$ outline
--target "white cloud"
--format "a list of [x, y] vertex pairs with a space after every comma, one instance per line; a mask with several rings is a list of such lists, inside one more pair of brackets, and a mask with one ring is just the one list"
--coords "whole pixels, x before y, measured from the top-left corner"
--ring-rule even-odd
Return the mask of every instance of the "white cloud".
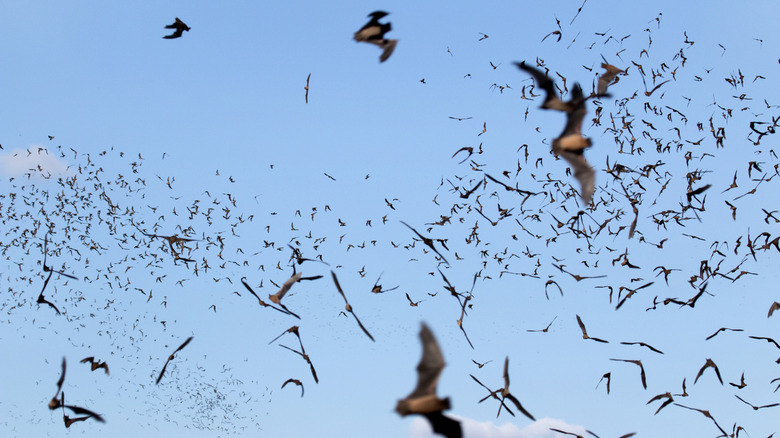
[[[546, 417], [538, 420], [521, 429], [517, 426], [508, 422], [498, 425], [491, 422], [480, 422], [473, 419], [460, 417], [452, 415], [454, 419], [461, 421], [464, 438], [559, 438], [565, 436], [549, 429], [554, 428], [586, 436], [586, 430], [583, 426], [571, 425], [562, 420]], [[441, 435], [434, 435], [431, 426], [424, 417], [419, 416], [411, 422], [409, 438], [441, 438]]]
[[68, 169], [67, 165], [45, 147], [31, 146], [28, 150], [16, 149], [6, 154], [0, 155], [0, 174], [8, 176], [21, 176], [29, 173], [34, 177], [47, 177], [51, 176], [55, 177], [65, 175]]

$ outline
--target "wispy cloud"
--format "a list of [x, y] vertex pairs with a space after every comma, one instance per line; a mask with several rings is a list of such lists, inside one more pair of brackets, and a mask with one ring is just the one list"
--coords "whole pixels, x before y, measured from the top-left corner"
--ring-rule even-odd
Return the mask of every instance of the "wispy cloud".
[[[451, 415], [461, 422], [464, 438], [561, 438], [560, 434], [549, 429], [554, 428], [586, 436], [586, 429], [582, 426], [569, 424], [562, 420], [546, 417], [538, 420], [521, 429], [517, 426], [509, 422], [498, 425], [491, 422], [480, 422], [473, 419]], [[434, 435], [431, 426], [424, 417], [416, 417], [411, 424], [409, 438], [440, 438], [440, 435]]]
[[28, 149], [16, 149], [4, 154], [0, 154], [0, 174], [13, 177], [24, 175], [29, 173], [34, 177], [41, 177], [45, 178], [66, 175], [68, 168], [67, 164], [61, 160], [53, 153], [44, 147], [32, 146]]

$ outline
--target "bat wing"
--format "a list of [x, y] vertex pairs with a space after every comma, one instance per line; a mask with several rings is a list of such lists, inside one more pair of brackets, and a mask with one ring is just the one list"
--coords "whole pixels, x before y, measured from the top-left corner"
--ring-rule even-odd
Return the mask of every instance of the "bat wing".
[[445, 364], [441, 350], [433, 334], [428, 327], [423, 323], [420, 333], [420, 337], [423, 348], [422, 357], [417, 367], [418, 377], [417, 386], [408, 398], [415, 398], [423, 396], [435, 394], [438, 380]]
[[169, 360], [167, 360], [158, 377], [156, 380], [156, 384], [159, 384], [164, 374], [166, 369], [169, 362]]
[[563, 157], [569, 164], [573, 171], [575, 177], [581, 185], [581, 199], [587, 204], [589, 204], [595, 191], [595, 171], [585, 158], [581, 151], [576, 152], [560, 151], [559, 155]]
[[383, 49], [383, 53], [380, 56], [380, 63], [385, 62], [391, 56], [394, 51], [398, 41], [397, 39], [391, 39], [389, 40], [383, 40], [382, 44], [378, 45]]
[[102, 422], [106, 422], [100, 415], [82, 407], [74, 406], [67, 405], [63, 407], [70, 409], [74, 413], [78, 415], [87, 415], [93, 417], [97, 421]]
[[518, 399], [511, 394], [506, 394], [506, 398], [512, 401], [516, 408], [530, 419], [533, 421], [536, 421], [534, 417], [522, 406]]
[[587, 336], [587, 332], [584, 324], [579, 316], [580, 315], [576, 315], [576, 318], [579, 326], [584, 336]]
[[544, 103], [542, 104], [542, 108], [555, 109], [565, 111], [565, 106], [556, 93], [554, 87], [554, 81], [548, 77], [545, 73], [538, 69], [527, 65], [526, 65], [524, 61], [519, 63], [514, 64], [520, 69], [531, 75], [535, 80], [538, 86], [544, 90], [546, 94]]
[[179, 346], [174, 352], [174, 354], [178, 352], [184, 348], [190, 343], [193, 338], [191, 335], [187, 340], [183, 341], [185, 342]]
[[444, 415], [440, 412], [433, 412], [424, 414], [433, 428], [434, 433], [442, 435], [448, 438], [462, 438], [463, 434], [460, 422]]
[[353, 311], [351, 309], [350, 312], [352, 314], [359, 326], [362, 330], [371, 340], [375, 342], [375, 341], [373, 337], [364, 326]]

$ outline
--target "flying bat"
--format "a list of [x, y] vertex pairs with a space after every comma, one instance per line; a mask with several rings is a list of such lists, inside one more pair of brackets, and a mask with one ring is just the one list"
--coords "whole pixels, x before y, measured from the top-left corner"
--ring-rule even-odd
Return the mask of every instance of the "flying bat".
[[184, 31], [188, 31], [192, 29], [177, 17], [176, 16], [174, 23], [165, 26], [166, 29], [175, 29], [173, 33], [169, 35], [163, 36], [164, 39], [173, 39], [178, 38], [182, 36]]
[[94, 371], [100, 368], [104, 369], [106, 375], [109, 375], [109, 368], [106, 362], [102, 362], [98, 360], [97, 359], [96, 361], [94, 357], [88, 357], [81, 360], [80, 363], [85, 363], [89, 362], [91, 365], [91, 371]]
[[441, 350], [435, 338], [427, 325], [423, 323], [419, 334], [423, 348], [422, 356], [417, 368], [418, 378], [416, 387], [405, 399], [397, 401], [396, 412], [403, 416], [414, 414], [424, 415], [430, 423], [435, 433], [441, 434], [449, 438], [462, 438], [462, 430], [459, 422], [443, 415], [441, 412], [450, 408], [449, 398], [440, 399], [436, 394], [437, 383], [445, 364]]
[[383, 24], [378, 20], [390, 14], [385, 11], [375, 11], [367, 15], [372, 19], [367, 23], [354, 34], [354, 40], [357, 42], [363, 42], [376, 45], [384, 51], [380, 56], [380, 62], [384, 62], [390, 57], [394, 50], [398, 41], [397, 39], [385, 39], [384, 35], [392, 29], [390, 21]]
[[191, 335], [186, 341], [182, 344], [169, 356], [162, 369], [156, 381], [156, 384], [159, 384], [164, 374], [166, 369], [169, 362], [174, 359], [176, 353], [180, 351], [190, 343], [193, 338]]
[[358, 318], [354, 313], [352, 307], [348, 302], [346, 297], [339, 283], [334, 271], [331, 271], [332, 277], [335, 285], [339, 293], [340, 293], [346, 304], [346, 310], [352, 314], [359, 326], [368, 337], [373, 341], [375, 340], [368, 331], [363, 325]]

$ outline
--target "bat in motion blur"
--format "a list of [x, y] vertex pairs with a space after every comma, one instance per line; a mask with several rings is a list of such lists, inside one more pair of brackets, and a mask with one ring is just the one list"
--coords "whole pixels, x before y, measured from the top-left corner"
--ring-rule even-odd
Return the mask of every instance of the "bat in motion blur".
[[435, 433], [443, 435], [449, 438], [462, 438], [462, 431], [460, 422], [443, 415], [442, 411], [450, 408], [449, 398], [440, 399], [436, 394], [437, 383], [445, 364], [441, 350], [436, 340], [427, 325], [423, 323], [419, 334], [422, 344], [423, 350], [421, 359], [417, 367], [418, 380], [415, 389], [404, 399], [397, 402], [396, 412], [403, 416], [414, 414], [424, 415], [430, 423]]
[[163, 376], [170, 361], [174, 359], [176, 353], [180, 351], [190, 343], [193, 338], [192, 335], [172, 353], [169, 356], [162, 369], [156, 381], [156, 384], [159, 384]]

